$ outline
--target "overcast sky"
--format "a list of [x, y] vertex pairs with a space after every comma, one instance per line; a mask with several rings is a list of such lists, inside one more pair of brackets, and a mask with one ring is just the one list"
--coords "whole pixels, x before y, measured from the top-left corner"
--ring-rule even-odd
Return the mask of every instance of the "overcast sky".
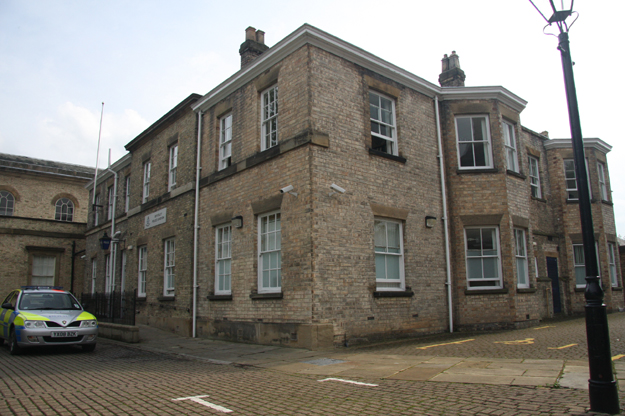
[[[436, 84], [441, 70], [441, 58], [455, 49], [459, 55], [467, 86], [501, 85], [529, 102], [520, 117], [523, 125], [537, 132], [548, 131], [551, 138], [570, 138], [563, 78], [556, 37], [543, 35], [544, 21], [528, 0], [464, 0], [358, 1], [325, 0], [309, 1], [115, 0], [0, 0], [0, 152], [91, 166], [95, 166], [100, 116], [103, 101], [104, 111], [100, 166], [106, 166], [109, 147], [113, 162], [126, 153], [123, 146], [191, 93], [205, 94], [240, 68], [239, 46], [244, 40], [244, 31], [249, 25], [266, 32], [265, 41], [270, 47], [303, 24], [311, 24]], [[623, 38], [621, 30], [625, 1], [604, 1], [577, 1], [574, 8], [580, 14], [570, 33], [583, 137], [598, 137], [613, 146], [608, 159], [618, 233], [625, 234], [625, 143], [616, 122], [622, 115], [623, 78], [620, 73], [625, 59], [616, 45]]]

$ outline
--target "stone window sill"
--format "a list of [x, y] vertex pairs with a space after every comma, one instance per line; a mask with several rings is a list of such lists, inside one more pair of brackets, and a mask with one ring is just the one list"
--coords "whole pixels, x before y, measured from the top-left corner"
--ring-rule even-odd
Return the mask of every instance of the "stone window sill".
[[260, 293], [262, 294], [256, 293], [251, 293], [249, 297], [254, 300], [276, 299], [282, 299], [283, 297], [283, 293], [281, 292], [277, 292], [279, 293]]
[[231, 301], [233, 298], [231, 294], [229, 295], [208, 295], [207, 298], [208, 300], [213, 301]]
[[160, 301], [164, 301], [168, 302], [171, 301], [175, 301], [175, 296], [159, 296], [157, 299]]
[[480, 168], [476, 169], [462, 168], [458, 168], [457, 170], [457, 174], [472, 174], [493, 173], [497, 173], [500, 171], [496, 168]]
[[523, 174], [519, 172], [516, 172], [511, 170], [507, 170], [507, 174], [510, 176], [512, 176], [525, 180], [526, 178], [527, 177]]
[[407, 160], [406, 158], [399, 156], [397, 156], [383, 152], [370, 148], [369, 149], [369, 154], [381, 157], [399, 162], [405, 164]]
[[373, 292], [373, 297], [376, 298], [390, 298], [409, 297], [413, 297], [414, 293], [410, 288], [406, 288], [406, 290], [402, 291], [377, 291]]
[[466, 296], [475, 295], [491, 295], [508, 294], [509, 290], [507, 288], [503, 288], [501, 289], [472, 289], [474, 290], [465, 289], [465, 294]]
[[538, 290], [535, 288], [529, 287], [531, 288], [517, 288], [517, 293], [534, 293]]

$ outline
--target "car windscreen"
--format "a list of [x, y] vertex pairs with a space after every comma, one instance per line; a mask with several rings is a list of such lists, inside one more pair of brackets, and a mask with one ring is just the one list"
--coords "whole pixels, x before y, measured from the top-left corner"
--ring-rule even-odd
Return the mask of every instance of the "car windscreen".
[[19, 308], [21, 310], [80, 310], [82, 309], [78, 301], [70, 293], [24, 293], [20, 299]]

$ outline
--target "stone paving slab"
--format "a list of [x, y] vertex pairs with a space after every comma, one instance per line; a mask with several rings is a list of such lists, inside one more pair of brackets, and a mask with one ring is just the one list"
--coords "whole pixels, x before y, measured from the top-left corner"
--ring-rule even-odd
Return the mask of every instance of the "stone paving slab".
[[436, 368], [413, 367], [404, 370], [388, 377], [385, 378], [390, 379], [401, 380], [420, 381], [426, 381], [441, 373], [441, 368]]
[[454, 374], [442, 373], [428, 380], [431, 381], [457, 383], [484, 384], [509, 385], [514, 381], [515, 377], [511, 376], [497, 375], [484, 375], [462, 374]]

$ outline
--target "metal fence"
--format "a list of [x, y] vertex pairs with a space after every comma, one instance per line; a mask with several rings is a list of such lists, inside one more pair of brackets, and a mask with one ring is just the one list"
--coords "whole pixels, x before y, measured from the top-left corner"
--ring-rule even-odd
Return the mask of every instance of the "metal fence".
[[81, 298], [81, 302], [85, 310], [95, 315], [98, 321], [112, 323], [127, 325], [135, 325], [136, 294], [136, 291], [103, 293], [82, 293]]

